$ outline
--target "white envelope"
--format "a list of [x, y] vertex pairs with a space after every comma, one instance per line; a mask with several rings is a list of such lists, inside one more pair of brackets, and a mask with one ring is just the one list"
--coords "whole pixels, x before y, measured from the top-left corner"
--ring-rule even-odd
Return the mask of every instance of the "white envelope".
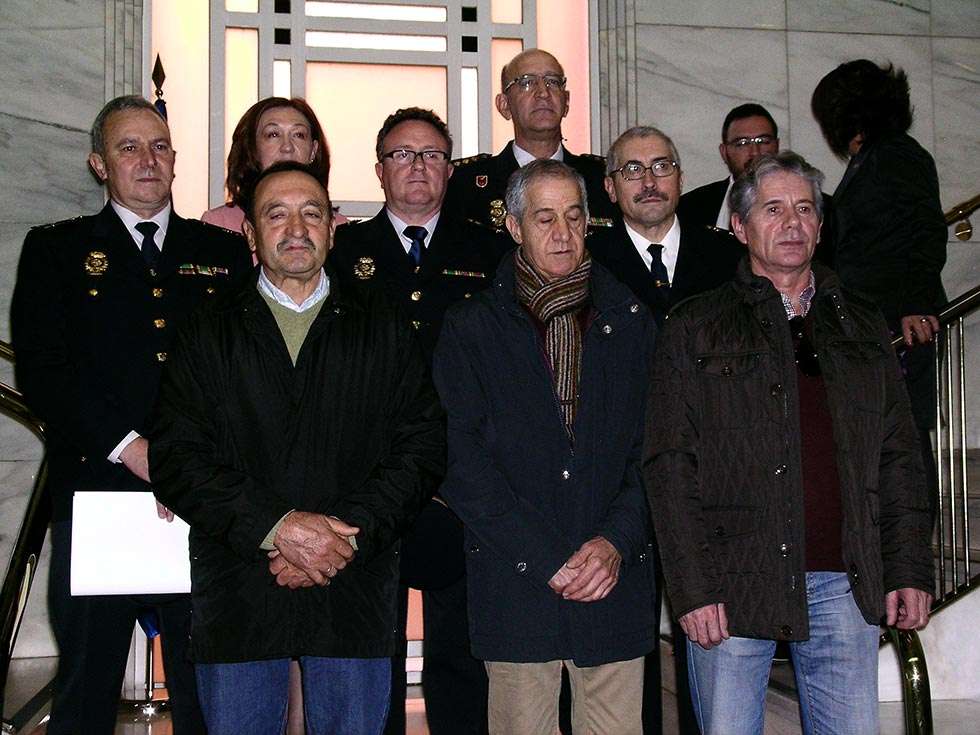
[[154, 496], [149, 492], [75, 492], [73, 502], [71, 565], [71, 595], [92, 595], [186, 593], [190, 592], [190, 571], [188, 547], [189, 526], [177, 517], [170, 524], [157, 516]]

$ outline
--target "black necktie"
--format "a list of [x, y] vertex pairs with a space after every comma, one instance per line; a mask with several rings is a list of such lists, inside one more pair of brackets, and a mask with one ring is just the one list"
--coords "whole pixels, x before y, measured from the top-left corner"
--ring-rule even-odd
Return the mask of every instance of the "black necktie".
[[416, 266], [419, 265], [424, 251], [424, 241], [428, 234], [427, 228], [409, 225], [403, 231], [403, 235], [411, 240], [411, 246], [408, 254]]
[[148, 268], [154, 269], [159, 261], [160, 251], [154, 240], [154, 236], [159, 227], [156, 223], [149, 221], [144, 221], [135, 225], [135, 229], [141, 233], [143, 237], [140, 247], [142, 256]]
[[659, 244], [650, 244], [648, 250], [652, 257], [651, 268], [651, 274], [655, 280], [655, 287], [668, 290], [670, 286], [668, 272], [662, 260], [663, 245]]

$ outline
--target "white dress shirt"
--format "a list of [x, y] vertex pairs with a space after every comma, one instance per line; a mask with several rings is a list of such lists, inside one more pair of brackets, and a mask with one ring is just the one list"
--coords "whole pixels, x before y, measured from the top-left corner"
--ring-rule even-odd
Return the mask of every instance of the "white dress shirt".
[[[668, 281], [673, 282], [679, 250], [681, 232], [679, 218], [675, 215], [671, 227], [659, 244], [663, 247], [661, 257], [668, 274]], [[652, 263], [652, 256], [648, 249], [652, 241], [639, 233], [626, 222], [624, 222], [628, 234], [648, 270], [650, 270]]]
[[257, 284], [258, 290], [277, 303], [286, 308], [297, 313], [305, 312], [325, 298], [329, 293], [330, 285], [329, 278], [321, 267], [320, 279], [316, 288], [301, 304], [297, 305], [290, 296], [273, 284], [266, 275], [264, 266], [261, 266]]
[[[514, 142], [512, 146], [512, 150], [520, 168], [535, 160], [538, 160], [537, 157], [520, 147]], [[563, 146], [559, 144], [556, 151], [547, 158], [554, 160], [563, 161]]]
[[733, 187], [734, 179], [730, 174], [728, 187], [725, 193], [716, 222], [716, 227], [728, 231], [731, 229], [730, 219], [731, 213], [729, 205], [729, 195]]

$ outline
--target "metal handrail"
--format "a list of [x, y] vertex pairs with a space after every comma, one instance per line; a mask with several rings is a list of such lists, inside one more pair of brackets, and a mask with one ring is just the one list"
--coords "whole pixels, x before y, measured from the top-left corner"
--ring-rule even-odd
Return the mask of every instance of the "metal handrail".
[[[40, 464], [24, 517], [14, 546], [0, 593], [0, 712], [3, 708], [5, 690], [15, 643], [24, 615], [32, 584], [36, 574], [46, 532], [51, 516], [50, 500], [46, 491], [47, 479], [47, 461], [45, 457]], [[45, 430], [43, 423], [35, 417], [24, 402], [22, 394], [12, 387], [0, 382], [0, 411], [22, 424], [44, 442]], [[0, 357], [14, 362], [14, 351], [8, 343], [0, 341]]]
[[976, 194], [973, 198], [960, 203], [944, 213], [945, 221], [947, 226], [956, 225], [954, 232], [957, 238], [963, 241], [969, 240], [973, 233], [972, 223], [968, 219], [970, 215], [980, 207], [980, 194]]

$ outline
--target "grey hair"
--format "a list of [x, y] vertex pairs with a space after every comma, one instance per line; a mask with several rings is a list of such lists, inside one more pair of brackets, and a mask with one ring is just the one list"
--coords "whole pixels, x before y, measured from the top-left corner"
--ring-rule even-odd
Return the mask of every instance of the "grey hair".
[[540, 159], [531, 162], [514, 172], [509, 178], [505, 196], [507, 213], [513, 216], [519, 221], [523, 219], [527, 205], [527, 190], [532, 183], [540, 178], [568, 179], [574, 181], [578, 187], [586, 220], [588, 220], [588, 204], [585, 181], [581, 175], [563, 162], [552, 159]]
[[672, 159], [676, 162], [678, 171], [681, 171], [681, 159], [678, 151], [672, 139], [660, 129], [652, 126], [634, 126], [623, 132], [609, 147], [606, 158], [606, 172], [608, 176], [620, 168], [625, 163], [619, 160], [619, 148], [626, 142], [633, 139], [640, 139], [654, 137], [661, 139], [667, 145]]
[[756, 201], [759, 187], [765, 177], [779, 172], [794, 174], [806, 180], [812, 188], [814, 207], [819, 218], [823, 218], [823, 203], [821, 189], [824, 179], [823, 173], [811, 165], [801, 156], [789, 150], [785, 150], [776, 154], [764, 154], [753, 160], [742, 174], [735, 181], [729, 196], [730, 210], [738, 215], [743, 222], [748, 218], [751, 209]]
[[[114, 113], [129, 110], [135, 110], [146, 109], [159, 115], [158, 111], [151, 102], [138, 95], [123, 95], [115, 98], [106, 103], [97, 115], [90, 131], [92, 152], [105, 157], [105, 128], [109, 117]], [[167, 125], [167, 121], [160, 115], [161, 120]]]

